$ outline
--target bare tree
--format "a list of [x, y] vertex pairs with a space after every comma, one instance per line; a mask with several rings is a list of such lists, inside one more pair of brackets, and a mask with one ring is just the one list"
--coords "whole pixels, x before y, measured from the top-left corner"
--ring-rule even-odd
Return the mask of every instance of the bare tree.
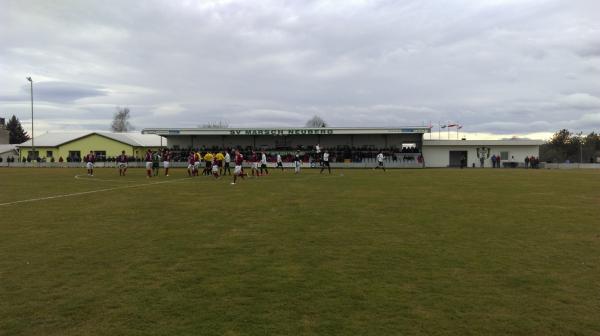
[[227, 121], [221, 121], [223, 120], [216, 122], [209, 122], [204, 124], [199, 127], [203, 128], [229, 128], [229, 122]]
[[328, 127], [328, 125], [320, 116], [316, 115], [307, 121], [305, 126], [307, 127], [318, 128]]
[[117, 110], [114, 115], [112, 125], [111, 123], [111, 128], [113, 132], [126, 132], [130, 131], [134, 129], [133, 125], [129, 122], [130, 114], [130, 109], [127, 107], [123, 108], [117, 107]]

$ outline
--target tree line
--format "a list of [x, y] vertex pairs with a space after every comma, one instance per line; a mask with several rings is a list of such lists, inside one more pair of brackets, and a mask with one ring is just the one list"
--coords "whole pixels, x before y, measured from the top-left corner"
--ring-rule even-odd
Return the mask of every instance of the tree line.
[[540, 148], [540, 160], [546, 162], [553, 162], [557, 163], [570, 162], [579, 162], [586, 163], [595, 162], [600, 155], [600, 135], [594, 132], [585, 135], [582, 133], [573, 133], [566, 129], [562, 129], [557, 132], [544, 144]]

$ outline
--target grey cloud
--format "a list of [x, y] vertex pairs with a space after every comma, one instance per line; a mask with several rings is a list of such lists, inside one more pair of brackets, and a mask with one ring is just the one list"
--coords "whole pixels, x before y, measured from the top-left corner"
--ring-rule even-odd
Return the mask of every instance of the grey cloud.
[[460, 122], [470, 131], [513, 132], [553, 131], [561, 127], [595, 127], [596, 100], [600, 95], [597, 83], [598, 62], [596, 42], [600, 40], [600, 7], [596, 1], [460, 1], [407, 0], [401, 1], [338, 2], [318, 1], [294, 2], [264, 1], [171, 1], [43, 2], [9, 2], [0, 14], [3, 28], [0, 32], [0, 108], [26, 115], [27, 99], [23, 79], [26, 74], [39, 79], [40, 118], [54, 119], [53, 128], [72, 128], [57, 115], [62, 108], [75, 120], [110, 120], [116, 106], [130, 106], [136, 128], [158, 126], [191, 127], [211, 121], [227, 120], [237, 126], [298, 126], [317, 113], [336, 126], [419, 124], [449, 120]]
[[[52, 81], [47, 82], [34, 82], [34, 99], [47, 102], [70, 103], [80, 99], [93, 97], [106, 96], [107, 92], [104, 88], [92, 85], [86, 84]], [[22, 86], [22, 91], [29, 93], [30, 88], [28, 84], [27, 86]]]

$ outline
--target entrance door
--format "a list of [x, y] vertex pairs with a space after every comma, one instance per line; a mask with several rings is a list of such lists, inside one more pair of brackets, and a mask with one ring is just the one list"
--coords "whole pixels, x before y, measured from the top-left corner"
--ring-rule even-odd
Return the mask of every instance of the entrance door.
[[467, 157], [468, 152], [466, 151], [450, 151], [449, 154], [449, 166], [452, 167], [460, 167], [461, 161], [463, 157], [467, 159], [467, 163], [468, 161], [468, 155]]

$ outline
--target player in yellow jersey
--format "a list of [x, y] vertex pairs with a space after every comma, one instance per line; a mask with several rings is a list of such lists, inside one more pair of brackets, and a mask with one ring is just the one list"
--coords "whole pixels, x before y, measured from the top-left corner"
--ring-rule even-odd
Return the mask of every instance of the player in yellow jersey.
[[214, 157], [212, 153], [208, 152], [204, 155], [205, 167], [205, 168], [203, 172], [203, 176], [205, 173], [208, 177], [211, 173], [212, 163]]
[[219, 170], [219, 174], [222, 175], [223, 173], [223, 162], [225, 158], [222, 152], [218, 152], [215, 156], [216, 162], [217, 165]]

